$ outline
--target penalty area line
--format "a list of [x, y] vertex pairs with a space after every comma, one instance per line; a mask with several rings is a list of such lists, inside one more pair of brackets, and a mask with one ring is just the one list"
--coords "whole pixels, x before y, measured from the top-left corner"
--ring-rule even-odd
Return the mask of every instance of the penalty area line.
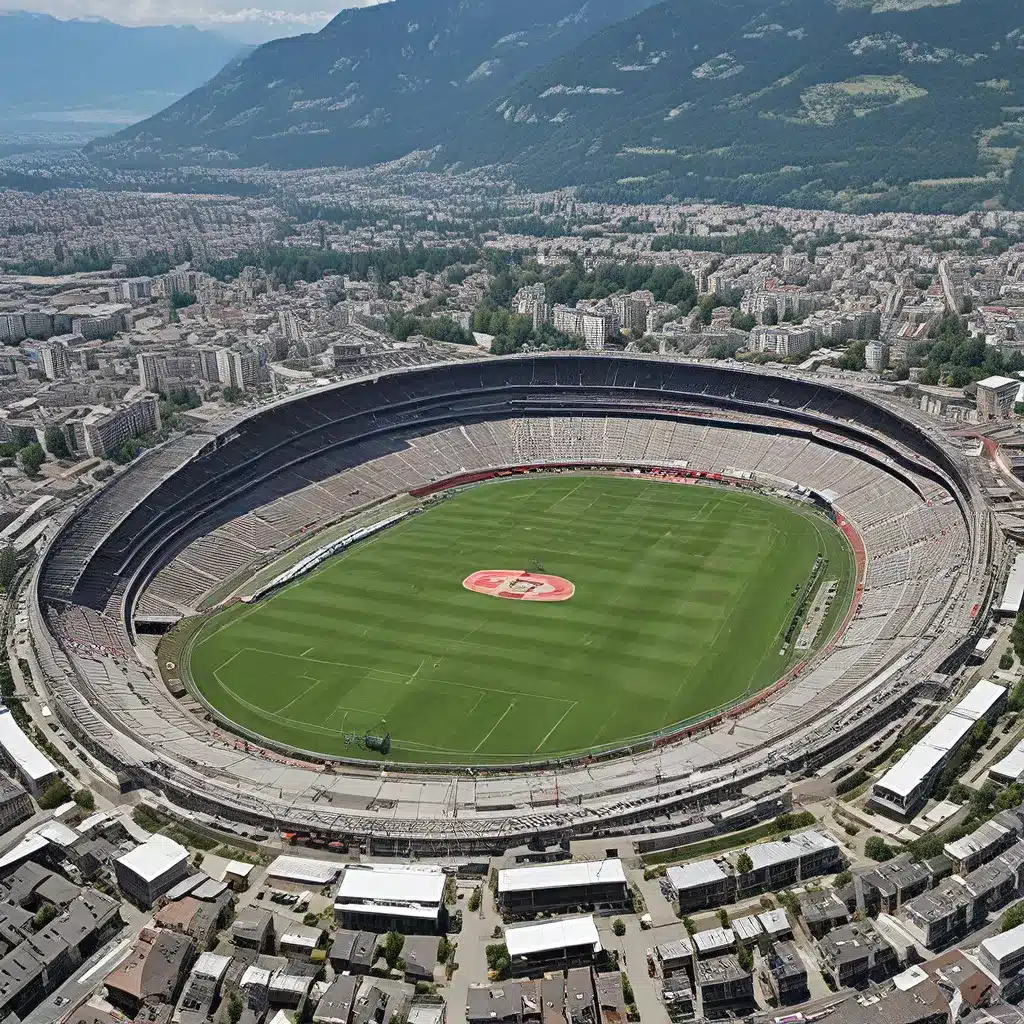
[[513, 708], [517, 702], [513, 699], [508, 706], [489, 731], [478, 744], [474, 749], [474, 753], [478, 752], [480, 748], [484, 745], [503, 720]]
[[578, 702], [574, 701], [570, 706], [556, 722], [535, 748], [534, 754], [538, 752], [561, 724], [571, 711], [577, 706]]

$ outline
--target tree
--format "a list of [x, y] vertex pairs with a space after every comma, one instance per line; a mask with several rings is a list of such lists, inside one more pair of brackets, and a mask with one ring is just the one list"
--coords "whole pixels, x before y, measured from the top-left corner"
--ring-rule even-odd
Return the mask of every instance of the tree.
[[57, 915], [57, 911], [55, 907], [48, 903], [44, 903], [38, 910], [33, 919], [33, 926], [36, 931], [39, 931], [52, 921]]
[[848, 870], [844, 870], [835, 876], [834, 881], [834, 887], [840, 888], [849, 884], [852, 880], [852, 873]]
[[728, 912], [725, 908], [721, 908], [717, 911], [720, 922], [722, 928], [728, 928], [730, 921]]
[[1016, 927], [1024, 923], [1024, 902], [1020, 902], [1008, 909], [1004, 914], [1001, 920], [1000, 930], [1004, 932]]
[[1001, 655], [999, 662], [999, 666], [1000, 670], [1008, 670], [1012, 668], [1014, 663], [1014, 659], [1013, 654], [1008, 651]]
[[882, 837], [876, 835], [869, 838], [865, 844], [865, 854], [874, 860], [880, 862], [890, 860], [894, 855], [894, 851]]
[[87, 787], [76, 791], [73, 798], [78, 807], [89, 812], [95, 810], [95, 800], [92, 792]]
[[72, 798], [72, 792], [69, 786], [61, 779], [57, 779], [47, 788], [38, 800], [39, 808], [46, 809], [53, 809], [65, 803]]
[[697, 927], [694, 921], [689, 916], [683, 916], [682, 922], [687, 933], [691, 935], [697, 931]]
[[233, 990], [230, 995], [228, 1001], [227, 1013], [230, 1024], [238, 1024], [244, 1008], [243, 1002], [237, 990]]
[[51, 424], [46, 427], [44, 434], [44, 442], [45, 448], [55, 459], [65, 459], [70, 457], [71, 453], [63, 432], [56, 424]]
[[390, 969], [394, 969], [399, 961], [404, 944], [405, 939], [403, 935], [397, 932], [391, 931], [384, 937], [384, 941], [378, 947], [377, 954], [383, 956], [387, 963]]
[[500, 942], [487, 945], [485, 951], [486, 958], [489, 968], [499, 979], [506, 976], [511, 966], [511, 958], [505, 943]]
[[740, 945], [737, 956], [741, 968], [748, 973], [752, 972], [754, 965], [754, 958], [751, 949], [745, 945]]
[[37, 442], [33, 442], [20, 451], [20, 457], [23, 468], [27, 475], [32, 476], [37, 475], [41, 466], [46, 460], [46, 455], [41, 445]]
[[612, 925], [612, 930], [615, 935], [620, 937], [626, 934], [626, 927], [622, 919], [616, 918]]
[[770, 326], [774, 326], [778, 324], [778, 314], [775, 306], [768, 306], [765, 310], [763, 318], [763, 324]]
[[753, 863], [751, 858], [748, 853], [745, 851], [738, 856], [736, 864], [736, 869], [738, 873], [743, 874], [747, 873], [753, 870]]
[[244, 393], [238, 386], [230, 385], [223, 389], [222, 393], [224, 400], [231, 404], [236, 404], [244, 399]]

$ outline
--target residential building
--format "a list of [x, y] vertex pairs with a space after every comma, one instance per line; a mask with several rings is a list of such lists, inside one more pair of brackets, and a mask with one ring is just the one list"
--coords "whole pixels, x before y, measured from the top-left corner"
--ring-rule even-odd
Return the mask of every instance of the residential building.
[[161, 929], [143, 928], [129, 956], [104, 979], [107, 998], [117, 1009], [133, 1019], [144, 1006], [175, 1003], [182, 984], [195, 956], [195, 948], [190, 938]]
[[904, 904], [897, 916], [905, 928], [921, 946], [934, 950], [945, 948], [966, 931], [974, 919], [974, 901], [963, 885], [953, 878], [948, 878], [935, 889], [925, 892]]
[[754, 1009], [753, 976], [741, 966], [735, 954], [731, 954], [697, 961], [694, 968], [695, 983], [699, 992], [704, 1015], [723, 1015], [729, 1012], [740, 1013]]
[[982, 422], [1005, 419], [1012, 413], [1021, 381], [996, 375], [985, 378], [977, 383], [977, 405], [979, 418]]
[[829, 836], [814, 830], [794, 834], [787, 838], [754, 845], [745, 850], [753, 866], [748, 872], [737, 873], [737, 895], [741, 898], [794, 885], [813, 877], [840, 871], [845, 865], [845, 859], [839, 844]]
[[5, 763], [9, 766], [29, 792], [36, 797], [41, 796], [58, 777], [58, 770], [30, 740], [21, 729], [7, 708], [0, 708], [0, 752]]
[[869, 341], [865, 346], [865, 360], [866, 368], [873, 372], [881, 372], [888, 369], [889, 361], [889, 347], [886, 343], [878, 341]]
[[273, 914], [264, 908], [249, 906], [237, 915], [232, 924], [232, 941], [237, 946], [262, 952], [273, 953], [275, 948], [275, 935]]
[[776, 944], [766, 960], [769, 983], [776, 998], [781, 1005], [803, 1002], [809, 998], [807, 969], [795, 943], [791, 941], [784, 941]]
[[692, 910], [700, 910], [731, 903], [735, 895], [735, 878], [729, 874], [714, 860], [703, 860], [670, 867], [666, 873], [666, 880], [682, 915]]
[[148, 840], [115, 860], [114, 865], [117, 880], [123, 894], [139, 906], [150, 907], [161, 896], [188, 874], [188, 850], [180, 844], [160, 834], [155, 834]]
[[870, 980], [883, 980], [892, 976], [900, 969], [896, 952], [880, 933], [867, 921], [839, 926], [817, 941], [823, 971], [829, 976], [837, 987], [863, 987]]
[[621, 860], [610, 860], [537, 865], [498, 870], [498, 903], [503, 917], [532, 916], [540, 912], [565, 911], [586, 906], [613, 909], [628, 907], [632, 898]]
[[808, 328], [792, 325], [754, 327], [750, 333], [748, 345], [753, 352], [774, 354], [782, 358], [805, 355], [815, 347], [817, 341], [814, 331]]
[[155, 395], [144, 394], [134, 395], [129, 391], [128, 401], [115, 409], [100, 406], [93, 409], [82, 422], [84, 445], [89, 455], [106, 458], [128, 440], [159, 430], [161, 425], [158, 401]]
[[446, 925], [446, 912], [444, 902], [445, 874], [439, 866], [423, 864], [410, 865], [394, 864], [353, 864], [346, 868], [335, 898], [335, 918], [345, 929], [382, 931], [397, 930], [404, 934], [425, 933], [442, 934]]
[[995, 977], [1002, 982], [1014, 977], [1024, 968], [1024, 925], [1019, 925], [1006, 931], [981, 940], [978, 957], [982, 965]]
[[555, 919], [538, 924], [524, 925], [505, 929], [505, 941], [511, 960], [511, 973], [515, 976], [543, 974], [545, 971], [592, 964], [602, 947], [592, 914], [580, 917]]

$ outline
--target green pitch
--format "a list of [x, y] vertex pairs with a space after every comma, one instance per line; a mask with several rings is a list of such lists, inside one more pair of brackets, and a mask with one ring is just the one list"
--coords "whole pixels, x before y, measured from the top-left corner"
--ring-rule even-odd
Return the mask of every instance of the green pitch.
[[[840, 592], [817, 637], [820, 645], [848, 606], [854, 578], [852, 553], [842, 534], [826, 518], [792, 504], [721, 487], [689, 486], [612, 476], [550, 475], [507, 480], [473, 487], [382, 533], [255, 606], [238, 605], [211, 618], [196, 636], [187, 659], [189, 674], [206, 699], [230, 721], [280, 743], [327, 754], [373, 757], [352, 739], [367, 732], [393, 734], [392, 761], [490, 763], [557, 756], [621, 743], [700, 715], [770, 684], [804, 656], [783, 642], [805, 594], [827, 578], [839, 578]], [[536, 569], [575, 583], [575, 596], [561, 603], [534, 603], [469, 592], [461, 581], [480, 569]], [[829, 563], [814, 577], [819, 554]]]

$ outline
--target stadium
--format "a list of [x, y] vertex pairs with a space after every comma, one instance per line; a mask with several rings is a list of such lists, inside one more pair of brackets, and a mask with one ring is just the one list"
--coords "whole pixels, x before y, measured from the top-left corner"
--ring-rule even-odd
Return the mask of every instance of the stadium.
[[754, 368], [575, 353], [510, 357], [389, 372], [279, 401], [169, 442], [136, 462], [66, 520], [36, 570], [28, 611], [39, 670], [61, 723], [127, 787], [146, 787], [194, 813], [241, 828], [296, 831], [360, 845], [375, 853], [499, 851], [523, 843], [618, 835], [669, 835], [711, 808], [726, 814], [772, 780], [815, 771], [884, 730], [974, 648], [999, 557], [980, 493], [954, 443], [885, 397]]

